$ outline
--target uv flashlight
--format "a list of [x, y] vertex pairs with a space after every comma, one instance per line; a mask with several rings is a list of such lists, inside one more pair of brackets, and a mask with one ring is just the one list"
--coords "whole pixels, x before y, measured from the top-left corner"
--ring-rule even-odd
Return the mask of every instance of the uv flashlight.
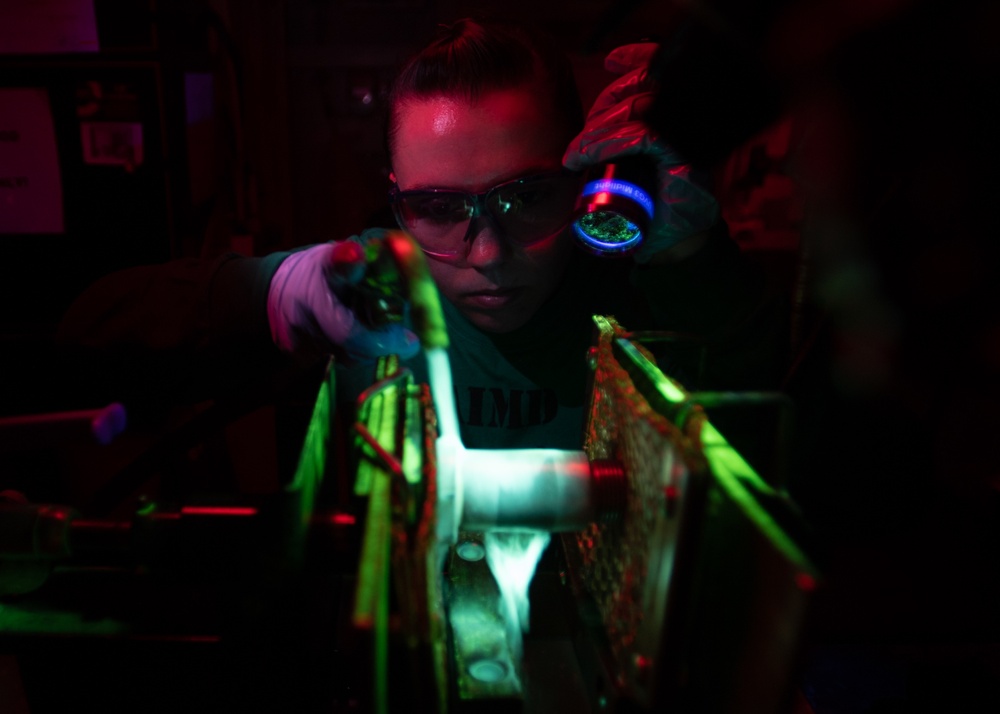
[[644, 159], [631, 159], [595, 167], [588, 176], [576, 205], [573, 227], [575, 236], [584, 249], [601, 256], [625, 256], [635, 251], [643, 241], [654, 213], [653, 191], [656, 184], [654, 168]]

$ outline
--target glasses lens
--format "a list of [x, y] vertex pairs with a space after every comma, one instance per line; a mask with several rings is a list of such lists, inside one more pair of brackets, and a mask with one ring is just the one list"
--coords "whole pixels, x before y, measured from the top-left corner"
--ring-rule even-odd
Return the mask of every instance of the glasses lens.
[[441, 191], [408, 191], [397, 194], [395, 201], [397, 216], [403, 226], [424, 249], [437, 254], [447, 255], [461, 252], [463, 242], [474, 208], [465, 194], [459, 192]]
[[491, 213], [510, 240], [523, 245], [527, 245], [541, 240], [561, 230], [570, 221], [579, 189], [579, 181], [575, 176], [559, 174], [551, 176], [517, 180], [494, 188], [488, 196], [488, 206]]

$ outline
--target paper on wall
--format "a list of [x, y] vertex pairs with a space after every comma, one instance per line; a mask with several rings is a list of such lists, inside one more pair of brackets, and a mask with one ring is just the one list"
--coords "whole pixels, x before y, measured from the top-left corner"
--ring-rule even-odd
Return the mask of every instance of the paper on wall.
[[40, 88], [0, 88], [0, 234], [52, 233], [59, 234], [64, 233], [63, 196], [56, 138], [47, 90]]

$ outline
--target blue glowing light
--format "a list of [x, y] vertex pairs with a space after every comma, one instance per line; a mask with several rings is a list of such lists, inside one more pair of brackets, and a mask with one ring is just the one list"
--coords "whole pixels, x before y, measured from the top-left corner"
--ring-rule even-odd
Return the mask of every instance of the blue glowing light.
[[599, 179], [587, 183], [582, 190], [582, 197], [602, 192], [606, 192], [632, 199], [642, 207], [651, 219], [654, 212], [654, 202], [648, 193], [637, 185], [618, 179]]
[[634, 229], [630, 238], [623, 241], [603, 241], [596, 238], [582, 229], [578, 223], [573, 223], [573, 229], [577, 237], [586, 245], [601, 252], [608, 253], [624, 252], [629, 250], [639, 244], [643, 238], [643, 233], [638, 227], [629, 222], [629, 227]]

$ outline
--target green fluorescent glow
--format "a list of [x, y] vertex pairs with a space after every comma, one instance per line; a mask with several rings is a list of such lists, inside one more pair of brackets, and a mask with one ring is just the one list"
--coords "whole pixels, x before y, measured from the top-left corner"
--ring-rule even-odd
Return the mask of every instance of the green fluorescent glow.
[[382, 469], [375, 469], [359, 566], [353, 622], [357, 627], [372, 630], [374, 642], [374, 711], [380, 714], [388, 712], [388, 659], [391, 527], [390, 474]]
[[141, 517], [152, 516], [156, 511], [157, 506], [154, 501], [149, 501], [137, 509], [136, 514]]
[[639, 232], [638, 226], [619, 214], [609, 211], [596, 211], [582, 216], [577, 220], [577, 224], [582, 232], [591, 238], [606, 244], [623, 244], [634, 240]]
[[734, 501], [784, 555], [801, 570], [816, 575], [816, 570], [808, 557], [771, 516], [759, 504], [750, 489], [772, 497], [775, 493], [713, 426], [706, 420], [701, 427], [701, 440], [702, 450], [713, 474]]
[[[391, 476], [377, 461], [367, 456], [359, 462], [358, 477], [355, 493], [368, 496], [368, 511], [360, 557], [354, 616], [355, 623], [362, 627], [372, 627], [377, 617], [377, 611], [380, 606], [379, 600], [387, 589], [383, 584], [389, 565], [389, 544], [391, 540]], [[396, 385], [388, 385], [365, 402], [366, 408], [362, 417], [368, 430], [387, 452], [394, 453], [395, 429], [398, 401], [398, 390]], [[387, 367], [384, 360], [379, 363], [375, 378], [384, 378], [384, 372]]]
[[680, 404], [686, 401], [687, 397], [686, 393], [667, 377], [654, 365], [649, 362], [636, 347], [632, 342], [619, 338], [618, 345], [646, 374], [658, 392], [668, 401], [672, 403]]
[[0, 603], [0, 632], [8, 634], [41, 634], [108, 636], [126, 634], [129, 629], [123, 621], [111, 618], [98, 618], [67, 610], [60, 610], [44, 607], [39, 609], [30, 605], [23, 607], [16, 603]]
[[405, 420], [405, 433], [403, 443], [402, 466], [405, 479], [412, 485], [418, 485], [422, 482], [423, 448], [423, 437], [422, 406], [418, 398], [419, 391], [414, 391], [405, 402], [406, 415]]
[[359, 564], [354, 615], [354, 623], [361, 627], [372, 627], [376, 621], [380, 598], [387, 594], [388, 586], [383, 582], [387, 576], [389, 568], [389, 547], [391, 539], [390, 475], [383, 470], [374, 468], [374, 477], [370, 494], [363, 541]]
[[[377, 457], [373, 449], [359, 439], [360, 449], [364, 457], [359, 460], [355, 480], [354, 493], [359, 496], [370, 496], [374, 479], [374, 461]], [[379, 436], [378, 432], [371, 429], [371, 425], [380, 423], [384, 395], [379, 394], [365, 402], [365, 406], [360, 416], [361, 421], [369, 428], [369, 432], [378, 440]]]
[[298, 518], [290, 535], [288, 557], [291, 562], [299, 563], [304, 555], [306, 532], [313, 511], [316, 495], [324, 476], [330, 430], [332, 395], [334, 391], [333, 362], [327, 366], [327, 377], [321, 384], [293, 480], [286, 488], [286, 493], [298, 496]]
[[424, 348], [446, 348], [448, 344], [448, 336], [438, 291], [429, 271], [423, 252], [412, 238], [405, 233], [397, 230], [386, 231], [385, 241], [393, 257], [407, 284], [411, 318], [413, 326]]
[[[720, 487], [724, 489], [746, 515], [796, 567], [805, 572], [816, 575], [817, 571], [804, 552], [758, 501], [757, 493], [766, 498], [776, 497], [776, 493], [754, 470], [711, 423], [706, 420], [701, 424], [700, 435], [701, 448], [710, 469]], [[681, 408], [689, 402], [690, 396], [663, 373], [640, 352], [632, 342], [626, 339], [616, 339], [616, 345], [666, 401]], [[675, 423], [677, 412], [663, 414]]]
[[291, 484], [285, 489], [291, 492], [308, 492], [310, 496], [315, 496], [315, 488], [322, 480], [325, 468], [326, 446], [330, 432], [332, 380], [332, 365], [327, 379], [321, 385], [308, 428], [297, 468]]
[[412, 373], [408, 368], [400, 367], [398, 357], [393, 354], [379, 359], [375, 369], [375, 382], [360, 394], [357, 401], [359, 419], [355, 427], [358, 434], [354, 445], [366, 457], [359, 462], [355, 485], [355, 493], [360, 496], [367, 496], [371, 488], [374, 468], [386, 467], [394, 473], [400, 473], [402, 469], [401, 459], [395, 444], [395, 431], [397, 423], [398, 404], [401, 386], [405, 389], [414, 382]]
[[[388, 654], [391, 544], [392, 540], [392, 475], [374, 455], [369, 446], [359, 464], [355, 492], [368, 497], [368, 508], [358, 569], [353, 622], [356, 627], [370, 630], [374, 639], [374, 683], [373, 701], [375, 713], [384, 714], [388, 711]], [[406, 389], [413, 377], [408, 377], [388, 382], [363, 403], [360, 418], [369, 432], [386, 453], [396, 456], [396, 428], [398, 420], [400, 389]], [[388, 375], [398, 375], [398, 360], [394, 357], [379, 359], [375, 375], [377, 380], [386, 380]]]

